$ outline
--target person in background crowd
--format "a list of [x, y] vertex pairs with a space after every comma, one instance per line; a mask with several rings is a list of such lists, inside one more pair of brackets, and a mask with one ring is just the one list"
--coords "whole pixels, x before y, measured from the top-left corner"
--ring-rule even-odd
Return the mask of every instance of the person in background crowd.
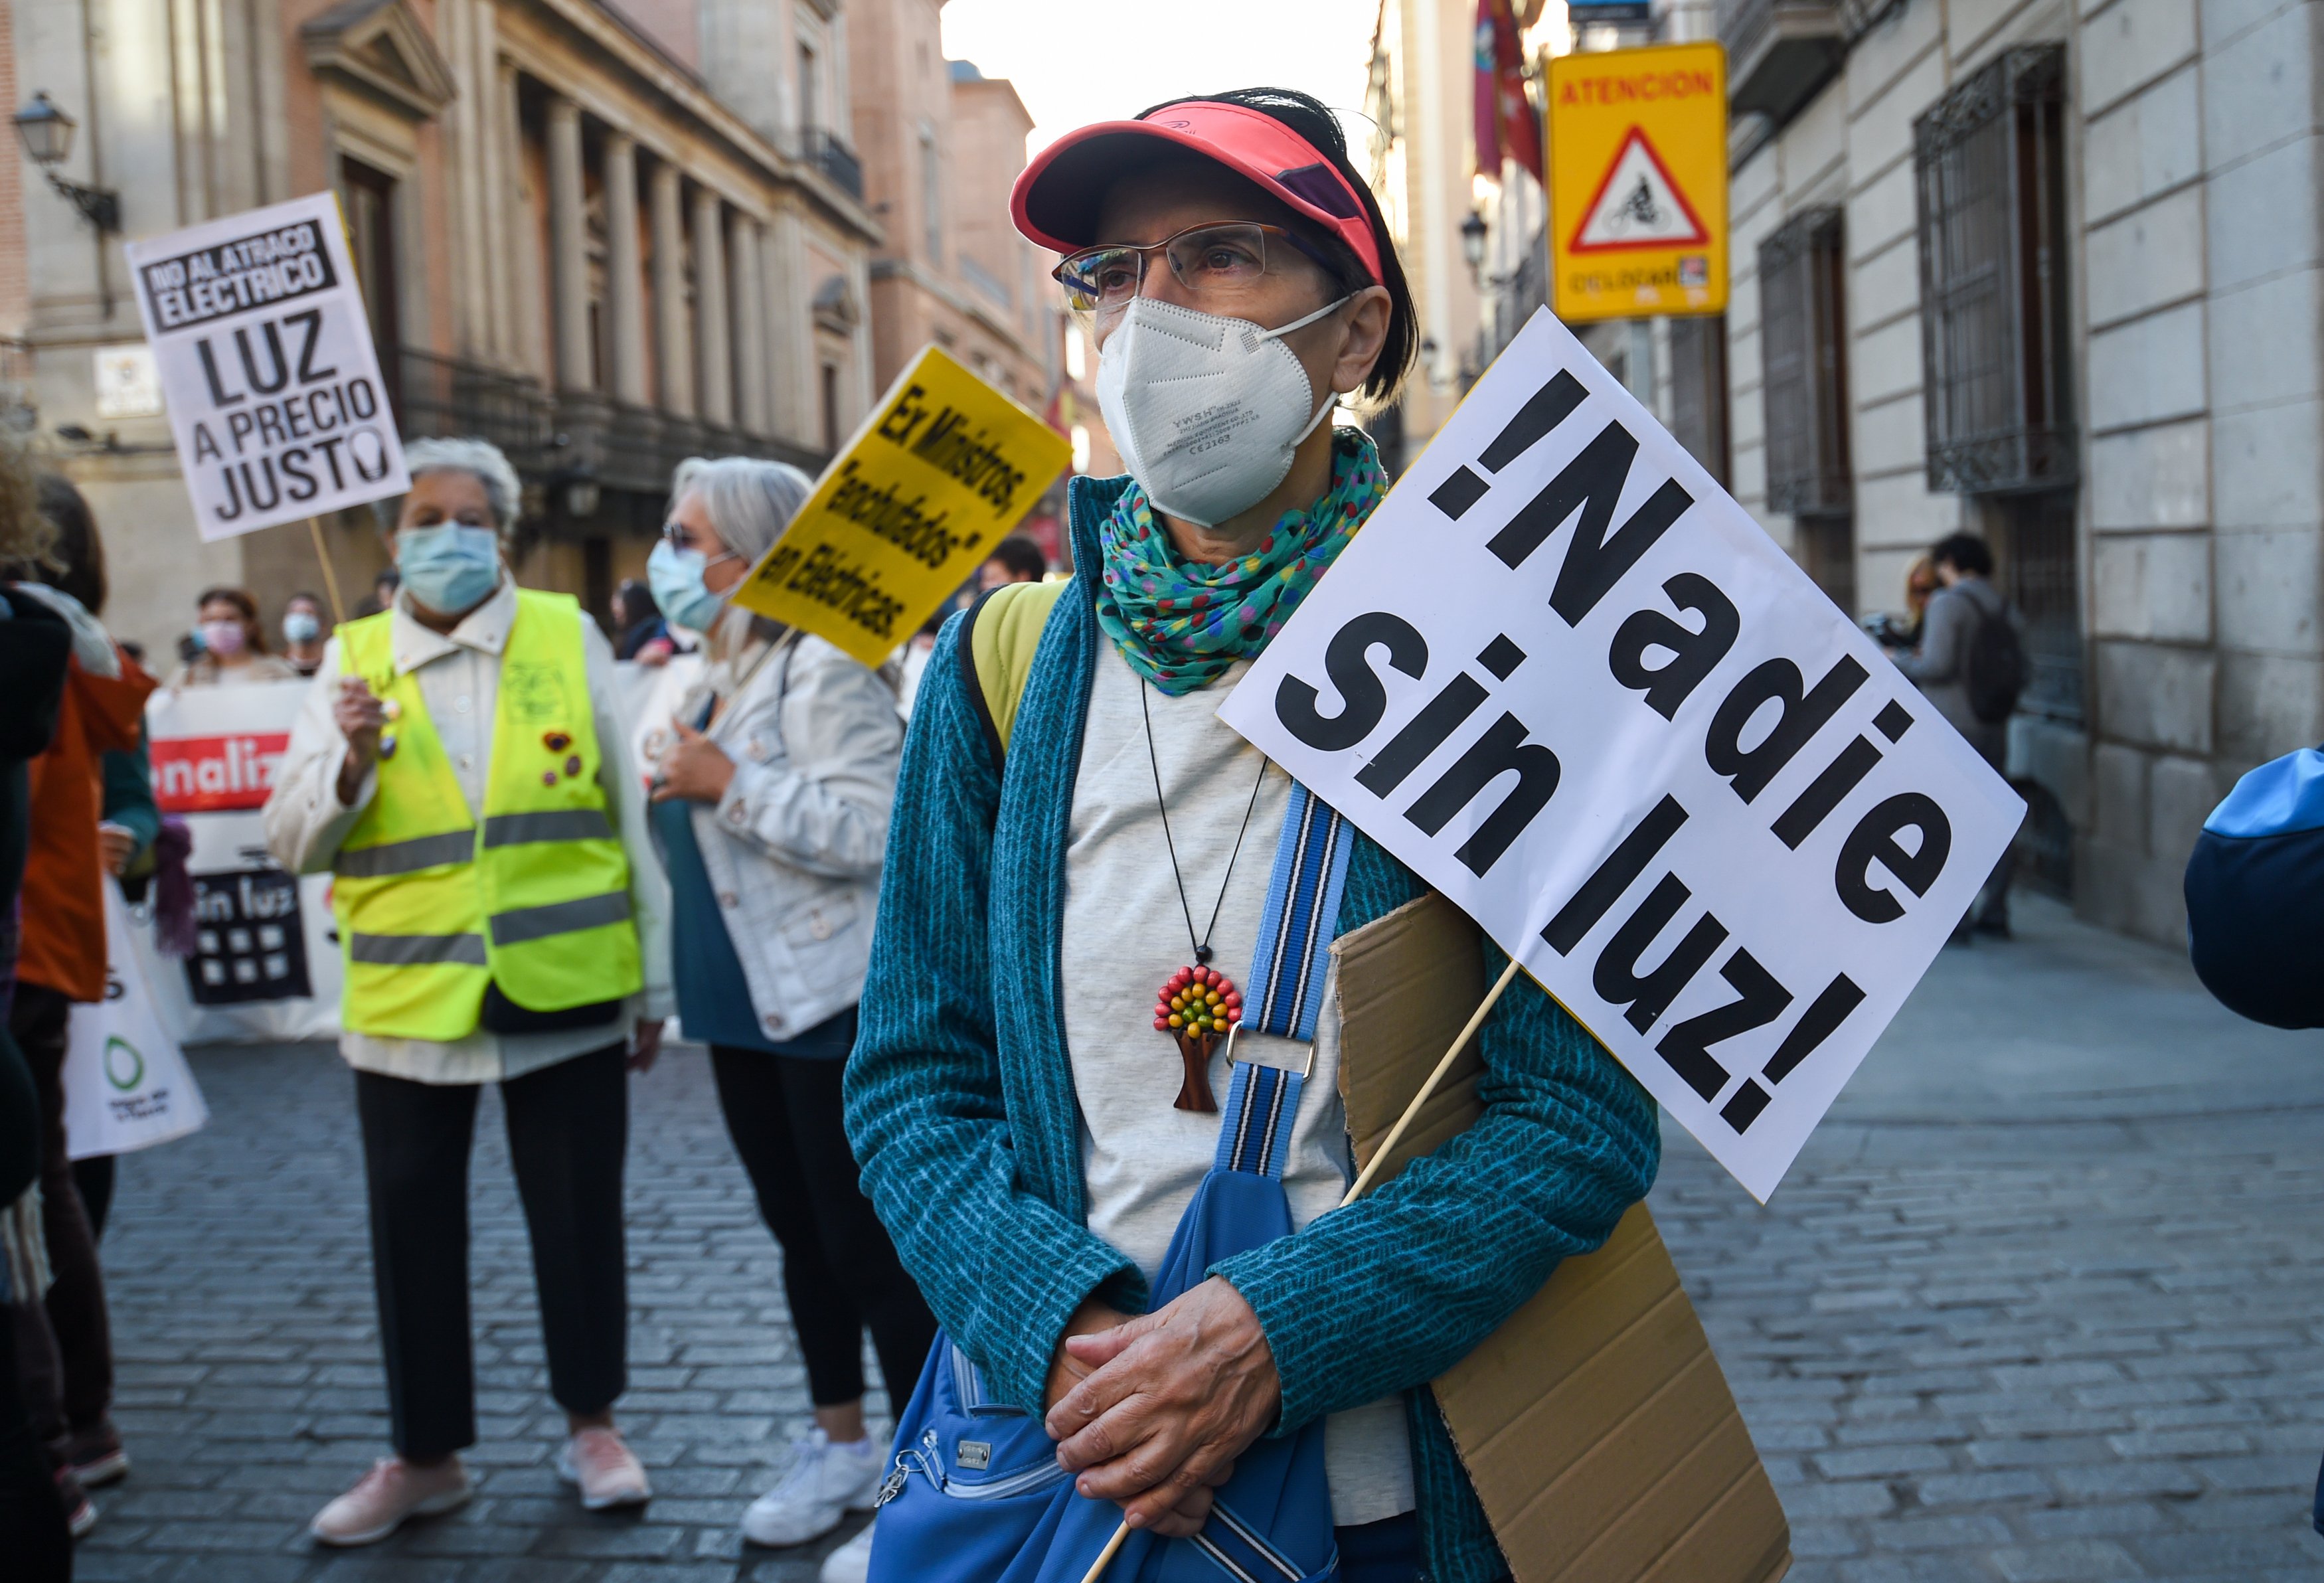
[[614, 650], [617, 660], [635, 660], [650, 666], [664, 664], [676, 649], [669, 627], [647, 583], [631, 578], [621, 583], [613, 596], [613, 611], [616, 630]]
[[661, 605], [684, 625], [707, 633], [708, 674], [678, 706], [675, 742], [654, 768], [653, 824], [672, 888], [672, 952], [678, 1011], [688, 1038], [708, 1044], [723, 1112], [769, 1227], [782, 1247], [785, 1290], [807, 1369], [815, 1420], [785, 1477], [750, 1505], [742, 1526], [751, 1542], [779, 1547], [809, 1542], [873, 1504], [887, 1459], [864, 1424], [862, 1336], [869, 1328], [893, 1406], [899, 1411], [936, 1333], [936, 1322], [861, 1190], [842, 1119], [842, 1077], [853, 1043], [903, 734], [891, 682], [825, 641], [728, 605], [725, 600], [813, 491], [809, 477], [783, 464], [741, 458], [686, 462], [674, 477], [671, 519], [650, 565]]
[[650, 848], [608, 642], [570, 596], [520, 591], [503, 558], [521, 502], [516, 473], [500, 450], [478, 439], [427, 439], [407, 447], [410, 492], [381, 509], [402, 580], [392, 610], [341, 627], [327, 647], [263, 812], [269, 850], [295, 873], [329, 872], [346, 969], [340, 1052], [355, 1070], [394, 1450], [311, 1523], [322, 1543], [355, 1546], [383, 1539], [408, 1517], [456, 1508], [473, 1491], [458, 1453], [476, 1439], [467, 1248], [468, 1166], [480, 1086], [500, 1083], [512, 1167], [530, 1235], [551, 1394], [567, 1416], [557, 1470], [591, 1509], [645, 1503], [651, 1490], [610, 1412], [626, 1385], [626, 1304], [622, 1197], [629, 1068], [651, 1065], [669, 1005], [665, 888]]
[[281, 631], [285, 646], [283, 657], [301, 676], [311, 676], [321, 665], [327, 625], [324, 603], [310, 592], [301, 591], [293, 594], [286, 603], [281, 622]]
[[[1216, 717], [1217, 703], [1378, 505], [1387, 488], [1372, 440], [1329, 421], [1339, 393], [1389, 400], [1416, 349], [1416, 311], [1388, 230], [1330, 110], [1305, 94], [1262, 87], [1165, 106], [1053, 142], [1018, 181], [1013, 215], [1029, 239], [1068, 255], [1054, 272], [1096, 336], [1108, 431], [1136, 463], [1126, 479], [1074, 478], [1068, 493], [1075, 574], [1050, 616], [1001, 759], [961, 619], [936, 647], [908, 741], [845, 1102], [866, 1192], [988, 1397], [1044, 1421], [1081, 1495], [1116, 1503], [1148, 1532], [1185, 1537], [1208, 1520], [1213, 1486], [1257, 1438], [1329, 1421], [1323, 1475], [1346, 1583], [1489, 1583], [1507, 1571], [1427, 1384], [1533, 1296], [1562, 1256], [1596, 1247], [1653, 1183], [1660, 1155], [1655, 1104], [1618, 1063], [1531, 980], [1519, 975], [1480, 1028], [1482, 1114], [1469, 1132], [1345, 1209], [1348, 1152], [1333, 1020], [1305, 1052], [1268, 1041], [1312, 1075], [1279, 1133], [1292, 1234], [1218, 1262], [1210, 1278], [1142, 1317], [1167, 1247], [1219, 1153], [1220, 1117], [1173, 1104], [1185, 1073], [1167, 1031], [1151, 1027], [1157, 988], [1191, 959], [1240, 975], [1253, 958], [1292, 783]], [[1427, 894], [1412, 870], [1356, 833], [1335, 926], [1341, 935]], [[1235, 407], [1248, 418], [1198, 448], [1185, 442], [1187, 403]], [[1507, 961], [1483, 943], [1487, 982]], [[1222, 1095], [1223, 1051], [1205, 1072]]]
[[241, 685], [298, 679], [301, 674], [291, 663], [268, 652], [255, 598], [245, 589], [216, 585], [202, 592], [198, 601], [199, 652], [171, 673], [167, 685], [173, 690], [196, 686]]
[[[1995, 565], [1989, 546], [1975, 534], [1957, 533], [1940, 540], [1927, 555], [1939, 586], [1927, 603], [1914, 647], [1891, 655], [1897, 667], [1997, 772], [2006, 774], [2007, 721], [1982, 719], [1973, 705], [1970, 680], [1971, 654], [1986, 621], [2013, 621], [2006, 601], [1989, 581]], [[2008, 891], [2014, 873], [2015, 845], [2005, 850], [1952, 940], [1965, 943], [1974, 933], [2008, 938]]]
[[1923, 630], [1926, 608], [1932, 596], [1941, 585], [1932, 557], [1925, 553], [1913, 560], [1903, 581], [1906, 615], [1901, 622], [1893, 613], [1883, 612], [1865, 618], [1864, 629], [1884, 647], [1907, 649], [1918, 647]]
[[[35, 597], [13, 597], [0, 589], [0, 674], [9, 679], [0, 695], [0, 1551], [24, 1583], [67, 1583], [72, 1561], [66, 1491], [81, 1505], [78, 1484], [51, 1468], [20, 1384], [18, 1309], [40, 1312], [41, 1295], [33, 1287], [41, 1231], [33, 1189], [42, 1173], [42, 1110], [29, 1068], [6, 1026], [17, 956], [16, 918], [20, 886], [31, 838], [29, 761], [44, 752], [55, 735], [75, 632], [63, 615]], [[52, 565], [53, 525], [45, 519], [29, 461], [16, 444], [0, 436], [0, 567], [21, 571]]]
[[400, 575], [393, 566], [390, 566], [380, 572], [374, 578], [371, 591], [358, 602], [355, 612], [357, 617], [377, 614], [392, 607], [400, 584]]
[[107, 636], [94, 613], [69, 587], [103, 602], [106, 591], [102, 541], [84, 500], [61, 479], [44, 482], [41, 498], [57, 534], [55, 563], [20, 568], [9, 597], [45, 603], [72, 627], [73, 655], [54, 739], [30, 768], [31, 820], [36, 837], [23, 873], [21, 948], [9, 1029], [30, 1065], [42, 1110], [42, 1226], [54, 1281], [45, 1298], [46, 1346], [36, 1324], [17, 1333], [33, 1350], [19, 1358], [19, 1371], [55, 1381], [50, 1447], [76, 1534], [87, 1532], [97, 1516], [82, 1490], [115, 1480], [128, 1472], [128, 1459], [111, 1418], [114, 1369], [105, 1287], [92, 1226], [76, 1186], [65, 1134], [62, 1073], [71, 1005], [101, 1002], [107, 988], [104, 887], [109, 882], [107, 843], [100, 833], [103, 754], [136, 750], [142, 739], [142, 707], [156, 684]]
[[975, 586], [980, 594], [1008, 584], [1040, 582], [1047, 572], [1047, 560], [1038, 543], [1022, 534], [1011, 534], [1000, 540], [979, 569]]
[[[100, 756], [101, 796], [98, 845], [104, 871], [116, 881], [128, 880], [143, 866], [150, 868], [152, 849], [160, 831], [160, 815], [152, 789], [149, 755], [141, 719], [137, 741], [132, 748], [108, 750]], [[57, 569], [42, 577], [73, 596], [93, 615], [102, 616], [110, 591], [104, 546], [85, 498], [70, 482], [56, 474], [43, 474], [40, 482], [41, 513], [55, 530]], [[93, 1155], [73, 1162], [73, 1177], [94, 1237], [101, 1238], [115, 1185], [115, 1159], [108, 1155]], [[121, 650], [142, 667], [138, 646], [124, 642]]]

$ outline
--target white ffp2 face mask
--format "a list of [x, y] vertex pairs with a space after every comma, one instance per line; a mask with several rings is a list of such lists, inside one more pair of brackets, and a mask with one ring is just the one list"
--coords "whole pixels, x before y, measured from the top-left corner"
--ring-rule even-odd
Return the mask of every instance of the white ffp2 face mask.
[[1350, 299], [1345, 297], [1276, 330], [1146, 297], [1133, 299], [1101, 349], [1096, 386], [1102, 412], [1126, 465], [1156, 508], [1197, 526], [1211, 527], [1258, 504], [1288, 475], [1297, 446], [1327, 415], [1337, 400], [1329, 392], [1319, 407], [1305, 367], [1280, 337], [1328, 316]]

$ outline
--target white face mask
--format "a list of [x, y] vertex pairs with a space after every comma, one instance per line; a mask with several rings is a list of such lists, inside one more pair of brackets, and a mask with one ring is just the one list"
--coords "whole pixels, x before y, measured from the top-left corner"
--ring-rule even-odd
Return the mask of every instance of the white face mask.
[[1213, 527], [1259, 503], [1288, 475], [1297, 446], [1330, 412], [1336, 400], [1329, 391], [1319, 407], [1305, 367], [1280, 337], [1325, 317], [1347, 302], [1346, 297], [1276, 330], [1143, 296], [1133, 299], [1101, 348], [1097, 387], [1102, 413], [1126, 465], [1156, 508], [1197, 526]]

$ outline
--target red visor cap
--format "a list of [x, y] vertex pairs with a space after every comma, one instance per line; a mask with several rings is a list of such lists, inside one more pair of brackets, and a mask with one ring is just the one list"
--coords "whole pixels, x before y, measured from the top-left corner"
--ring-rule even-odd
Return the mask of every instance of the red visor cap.
[[1384, 278], [1379, 248], [1357, 193], [1322, 152], [1283, 124], [1256, 110], [1218, 102], [1196, 101], [1165, 106], [1148, 119], [1100, 123], [1078, 129], [1048, 146], [1021, 173], [1012, 191], [1010, 215], [1020, 234], [1052, 251], [1066, 254], [1094, 244], [1097, 208], [1106, 187], [1116, 177], [1131, 142], [1160, 141], [1192, 150], [1242, 175], [1346, 244], [1376, 283]]

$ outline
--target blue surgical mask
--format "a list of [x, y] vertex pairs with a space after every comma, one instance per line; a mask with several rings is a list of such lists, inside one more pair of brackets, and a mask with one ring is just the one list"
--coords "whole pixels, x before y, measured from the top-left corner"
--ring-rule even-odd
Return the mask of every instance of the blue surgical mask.
[[497, 535], [491, 529], [454, 522], [433, 527], [401, 529], [397, 536], [397, 568], [404, 587], [420, 604], [446, 616], [461, 614], [485, 601], [499, 585], [501, 565]]
[[320, 635], [319, 619], [314, 614], [301, 610], [286, 613], [282, 619], [282, 630], [285, 640], [296, 646], [312, 641]]
[[704, 576], [711, 562], [698, 550], [676, 547], [665, 539], [650, 551], [647, 566], [649, 585], [661, 612], [669, 621], [697, 632], [709, 633], [726, 607], [727, 596], [707, 590]]

